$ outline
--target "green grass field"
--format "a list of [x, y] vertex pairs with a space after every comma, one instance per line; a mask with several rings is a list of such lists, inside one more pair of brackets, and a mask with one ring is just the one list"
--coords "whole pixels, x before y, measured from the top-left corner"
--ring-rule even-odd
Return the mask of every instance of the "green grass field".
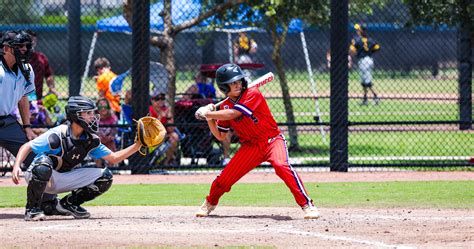
[[[378, 106], [359, 106], [360, 99], [352, 98], [349, 102], [349, 118], [350, 122], [393, 121], [454, 121], [458, 119], [458, 106], [456, 101], [451, 101], [411, 99], [383, 99]], [[374, 73], [375, 83], [375, 88], [379, 94], [386, 95], [421, 94], [425, 95], [434, 94], [438, 97], [452, 97], [457, 95], [458, 85], [456, 78], [435, 80], [425, 76], [430, 74], [426, 71], [414, 71], [409, 77], [382, 71], [378, 71]], [[306, 73], [302, 72], [288, 72], [287, 77], [291, 96], [307, 96], [307, 98], [292, 98], [292, 104], [296, 118], [296, 122], [314, 122], [316, 101], [311, 98], [313, 89]], [[268, 102], [272, 111], [276, 117], [277, 122], [283, 123], [287, 121], [282, 99], [268, 98]], [[315, 81], [318, 94], [328, 96], [330, 89], [329, 73], [315, 73]], [[193, 82], [193, 73], [189, 71], [183, 72], [179, 71], [177, 75], [177, 93], [183, 93]], [[329, 98], [320, 98], [318, 102], [322, 121], [328, 122], [330, 118], [329, 114], [330, 110]], [[362, 93], [357, 72], [353, 70], [350, 75], [349, 93], [361, 95]], [[261, 88], [263, 93], [272, 96], [281, 96], [281, 90], [278, 78], [273, 82]], [[97, 97], [97, 92], [94, 80], [90, 77], [85, 80], [83, 88], [84, 94], [93, 97]], [[56, 83], [58, 91], [63, 93], [62, 97], [67, 97], [68, 85], [67, 76], [56, 76]], [[127, 77], [123, 89], [131, 89], [131, 78]], [[443, 74], [455, 75], [455, 71], [448, 71]]]
[[[422, 182], [375, 182], [371, 183], [363, 182], [331, 183], [305, 183], [307, 190], [318, 205], [325, 208], [336, 207], [390, 208], [394, 207], [409, 208], [439, 208], [470, 209], [474, 208], [474, 181], [436, 181]], [[199, 206], [209, 190], [210, 184], [142, 184], [138, 185], [115, 185], [104, 195], [86, 204], [97, 206], [109, 205], [128, 206], [142, 205], [151, 206]], [[244, 183], [233, 186], [232, 191], [222, 197], [220, 205], [227, 206], [253, 206], [286, 207], [295, 205], [292, 195], [283, 183], [275, 183], [255, 184]], [[0, 207], [21, 207], [25, 204], [26, 187], [0, 187]]]
[[[350, 146], [349, 151], [349, 156], [362, 156], [366, 155], [389, 156], [461, 156], [466, 155], [466, 152], [474, 152], [474, 146], [471, 136], [457, 132], [442, 132], [433, 131], [431, 132], [363, 132], [351, 133], [349, 136], [349, 142]], [[324, 156], [329, 154], [329, 144], [324, 144], [321, 138], [321, 135], [317, 130], [311, 134], [300, 133], [298, 137], [299, 142], [302, 148], [300, 152], [296, 151], [291, 153], [291, 156], [302, 156], [312, 152], [314, 156]]]
[[[470, 133], [453, 130], [440, 130], [430, 131], [419, 131], [377, 132], [373, 131], [357, 132], [351, 132], [349, 138], [350, 156], [365, 156], [369, 155], [386, 156], [465, 156], [474, 154], [474, 146], [470, 140]], [[437, 121], [454, 121], [460, 118], [457, 101], [425, 100], [413, 98], [409, 99], [383, 99], [379, 105], [359, 106], [360, 99], [351, 98], [349, 102], [349, 121], [354, 122]], [[456, 96], [458, 89], [457, 77], [445, 77], [441, 79], [431, 79], [429, 71], [414, 71], [409, 76], [380, 71], [376, 71], [374, 75], [377, 92], [384, 94], [405, 95], [414, 94], [427, 95], [431, 94], [437, 97], [449, 97]], [[297, 123], [308, 122], [314, 122], [315, 110], [315, 100], [310, 97], [312, 88], [306, 72], [288, 72], [287, 75], [291, 94], [295, 96], [309, 96], [305, 98], [292, 98], [292, 103]], [[318, 125], [311, 131], [299, 131], [298, 140], [302, 150], [298, 152], [292, 152], [291, 156], [305, 157], [324, 156], [329, 155], [329, 144], [323, 144]], [[286, 114], [282, 99], [274, 98], [266, 98], [278, 124], [287, 122]], [[184, 92], [187, 87], [193, 83], [193, 72], [187, 71], [177, 73], [177, 92]], [[329, 73], [315, 73], [315, 79], [319, 93], [327, 96], [329, 92]], [[328, 123], [330, 119], [330, 98], [320, 98], [318, 103], [321, 112], [320, 121]], [[361, 95], [361, 89], [357, 72], [352, 70], [349, 76], [350, 81], [349, 93]], [[280, 87], [278, 77], [275, 81], [262, 87], [262, 92], [271, 96], [280, 96]], [[88, 78], [83, 87], [85, 94], [93, 97], [97, 96], [95, 82], [92, 78]], [[66, 76], [57, 76], [57, 87], [60, 92], [66, 93], [68, 88]], [[449, 70], [441, 72], [445, 76], [456, 75], [456, 71]], [[129, 89], [131, 85], [131, 80], [129, 76], [124, 84], [124, 89]], [[329, 134], [326, 134], [326, 140], [329, 141]], [[405, 124], [404, 128], [411, 128]]]
[[[377, 92], [384, 94], [412, 94], [416, 93], [445, 95], [450, 94], [457, 94], [458, 88], [457, 75], [456, 71], [447, 71], [442, 74], [450, 76], [445, 79], [431, 79], [429, 71], [413, 71], [410, 75], [406, 76], [384, 71], [375, 71], [374, 76], [374, 86]], [[306, 71], [289, 71], [286, 74], [291, 95], [297, 96], [312, 94], [313, 87], [311, 84]], [[315, 86], [318, 93], [324, 95], [328, 94], [330, 89], [330, 78], [328, 72], [315, 72], [314, 76]], [[188, 71], [178, 71], [176, 78], [176, 82], [177, 93], [183, 92], [194, 82], [193, 78], [194, 72]], [[360, 94], [362, 93], [359, 81], [358, 71], [352, 70], [349, 76], [349, 94]], [[281, 90], [278, 77], [271, 83], [266, 85], [262, 88], [262, 92], [270, 94], [279, 94]], [[56, 83], [57, 87], [60, 92], [67, 93], [68, 85], [67, 76], [58, 76], [56, 78]], [[96, 94], [95, 82], [93, 78], [89, 77], [85, 80], [83, 88], [87, 93]], [[124, 89], [130, 89], [131, 83], [131, 78], [129, 77], [125, 80]]]

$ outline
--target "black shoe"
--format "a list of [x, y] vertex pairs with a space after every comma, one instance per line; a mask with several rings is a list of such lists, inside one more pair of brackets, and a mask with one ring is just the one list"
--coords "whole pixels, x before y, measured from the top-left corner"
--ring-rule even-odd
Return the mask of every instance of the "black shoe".
[[360, 103], [361, 106], [366, 105], [368, 105], [368, 101], [369, 100], [365, 99]]
[[70, 215], [67, 213], [58, 211], [57, 208], [56, 208], [59, 201], [59, 199], [58, 198], [54, 198], [56, 199], [45, 201], [44, 200], [41, 204], [41, 208], [46, 216], [59, 215]]
[[378, 105], [380, 102], [380, 98], [376, 97], [374, 97], [373, 100], [375, 105]]
[[66, 213], [73, 216], [74, 218], [79, 219], [86, 219], [90, 217], [90, 213], [85, 209], [78, 205], [74, 205], [69, 203], [63, 199], [59, 201], [56, 207], [57, 210], [62, 213]]
[[32, 208], [25, 211], [25, 221], [41, 221], [45, 219], [45, 216], [43, 212], [40, 208]]

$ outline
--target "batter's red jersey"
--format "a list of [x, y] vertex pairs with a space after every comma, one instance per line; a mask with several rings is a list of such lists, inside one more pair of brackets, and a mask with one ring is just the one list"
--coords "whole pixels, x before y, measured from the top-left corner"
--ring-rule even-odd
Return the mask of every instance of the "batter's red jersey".
[[236, 119], [223, 121], [222, 119], [217, 122], [218, 129], [222, 132], [227, 132], [231, 127], [239, 138], [241, 143], [253, 143], [273, 138], [280, 134], [280, 131], [264, 97], [257, 87], [253, 87], [246, 90], [235, 102], [229, 98], [224, 103], [220, 105], [220, 109], [234, 109], [240, 111], [243, 115]]

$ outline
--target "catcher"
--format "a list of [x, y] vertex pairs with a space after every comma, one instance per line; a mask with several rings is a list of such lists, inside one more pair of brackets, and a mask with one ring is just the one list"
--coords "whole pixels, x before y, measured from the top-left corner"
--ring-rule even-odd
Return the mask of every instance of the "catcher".
[[[77, 219], [90, 218], [90, 213], [80, 205], [85, 202], [92, 200], [106, 191], [111, 187], [113, 178], [112, 173], [108, 168], [91, 168], [79, 167], [87, 155], [97, 159], [101, 158], [115, 164], [125, 159], [142, 148], [157, 146], [162, 142], [166, 133], [162, 124], [154, 118], [145, 117], [137, 121], [137, 136], [134, 144], [120, 151], [113, 152], [103, 145], [97, 135], [99, 115], [95, 113], [96, 105], [92, 100], [81, 96], [74, 96], [69, 98], [68, 102], [65, 108], [68, 122], [51, 129], [35, 139], [23, 145], [20, 149], [15, 162], [12, 173], [12, 179], [15, 184], [19, 184], [21, 170], [20, 166], [28, 154], [32, 151], [37, 155], [25, 173], [25, 179], [28, 184], [25, 220], [30, 221], [45, 220], [45, 214], [54, 214], [71, 215]], [[71, 191], [71, 193], [58, 200], [55, 195]], [[44, 197], [53, 195], [54, 200], [43, 200]]]

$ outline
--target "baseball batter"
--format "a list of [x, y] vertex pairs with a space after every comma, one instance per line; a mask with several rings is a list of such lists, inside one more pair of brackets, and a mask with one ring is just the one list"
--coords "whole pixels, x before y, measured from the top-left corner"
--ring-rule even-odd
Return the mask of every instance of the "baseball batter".
[[229, 98], [215, 110], [214, 105], [210, 104], [199, 109], [196, 113], [197, 118], [206, 118], [211, 132], [220, 141], [224, 140], [227, 132], [232, 128], [239, 137], [241, 146], [229, 163], [213, 182], [209, 194], [196, 214], [197, 217], [204, 217], [209, 215], [216, 207], [221, 196], [225, 193], [230, 191], [232, 186], [242, 177], [263, 162], [270, 162], [276, 173], [285, 183], [292, 193], [297, 203], [305, 212], [304, 219], [315, 219], [320, 216], [318, 211], [305, 189], [304, 184], [294, 169], [289, 163], [289, 157], [285, 139], [278, 127], [263, 96], [257, 87], [247, 89], [248, 83], [240, 67], [235, 64], [227, 64], [220, 67], [216, 73], [216, 79], [219, 89]]
[[373, 89], [373, 82], [372, 72], [374, 65], [374, 61], [372, 57], [372, 54], [380, 50], [380, 45], [372, 39], [368, 37], [365, 27], [355, 23], [354, 27], [357, 33], [357, 37], [351, 40], [350, 50], [351, 54], [355, 54], [358, 60], [358, 64], [360, 75], [361, 80], [361, 84], [363, 88], [364, 93], [363, 100], [361, 105], [368, 105], [367, 95], [369, 90], [372, 92], [373, 96], [374, 103], [377, 104], [381, 101]]
[[112, 172], [106, 168], [81, 168], [80, 165], [88, 154], [95, 159], [102, 158], [113, 164], [121, 161], [138, 151], [141, 145], [136, 142], [132, 145], [118, 152], [112, 152], [101, 143], [97, 135], [99, 118], [95, 113], [96, 105], [92, 100], [81, 96], [74, 96], [69, 98], [68, 102], [65, 108], [68, 122], [51, 129], [33, 140], [24, 144], [19, 151], [12, 172], [12, 179], [15, 184], [19, 184], [21, 171], [20, 166], [28, 154], [32, 151], [37, 155], [25, 173], [25, 179], [28, 183], [27, 192], [27, 199], [25, 215], [25, 220], [30, 221], [44, 220], [45, 214], [41, 204], [44, 192], [52, 195], [73, 191], [58, 201], [55, 208], [60, 214], [71, 215], [78, 219], [90, 218], [90, 213], [80, 205], [95, 198], [108, 190], [112, 183]]

